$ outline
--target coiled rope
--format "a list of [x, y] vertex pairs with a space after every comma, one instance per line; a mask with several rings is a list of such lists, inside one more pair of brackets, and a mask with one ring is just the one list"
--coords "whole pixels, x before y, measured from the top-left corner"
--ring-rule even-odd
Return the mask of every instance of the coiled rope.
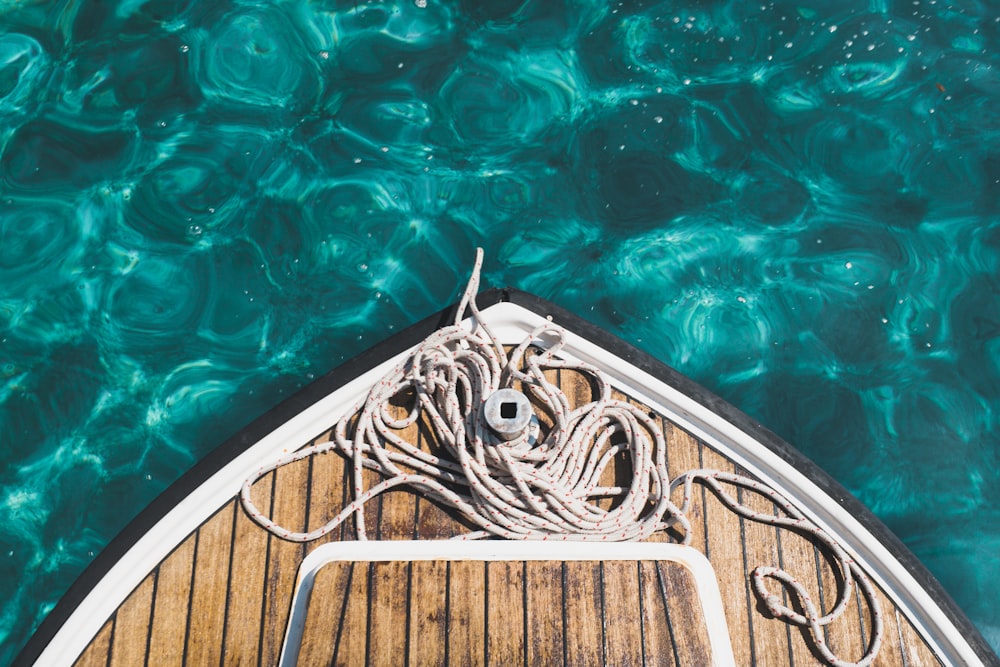
[[[321, 538], [353, 515], [359, 540], [366, 540], [364, 504], [391, 488], [405, 485], [453, 508], [479, 529], [457, 539], [474, 539], [492, 536], [515, 540], [638, 541], [674, 524], [684, 534], [683, 543], [690, 544], [692, 533], [688, 516], [695, 481], [709, 487], [728, 508], [744, 518], [803, 533], [826, 549], [840, 568], [837, 604], [821, 617], [808, 593], [788, 572], [774, 567], [756, 567], [750, 574], [755, 594], [773, 616], [808, 629], [820, 654], [830, 665], [867, 667], [879, 650], [883, 629], [878, 602], [868, 578], [834, 540], [799, 512], [777, 492], [749, 478], [713, 470], [694, 470], [670, 482], [666, 466], [666, 444], [660, 426], [640, 408], [613, 398], [607, 377], [593, 366], [558, 358], [563, 345], [562, 328], [550, 323], [538, 327], [508, 353], [481, 317], [475, 303], [483, 257], [481, 248], [452, 324], [432, 333], [404, 361], [385, 376], [335, 424], [332, 440], [291, 452], [266, 465], [245, 481], [239, 497], [248, 515], [263, 528], [281, 539], [303, 542]], [[292, 462], [334, 450], [352, 461], [353, 501], [322, 527], [305, 533], [287, 530], [262, 513], [251, 500], [251, 486], [266, 474]], [[553, 424], [543, 436], [536, 427], [507, 442], [494, 435], [482, 415], [482, 405], [494, 391], [517, 386], [540, 404]], [[857, 664], [839, 660], [823, 642], [823, 627], [844, 613], [856, 580], [875, 619], [867, 653]], [[562, 369], [586, 374], [594, 388], [593, 400], [572, 410], [565, 394], [545, 378], [545, 370]], [[785, 511], [786, 517], [756, 513], [727, 494], [720, 481], [766, 495]], [[398, 434], [424, 415], [448, 457], [439, 457], [404, 440]], [[633, 474], [629, 486], [601, 487], [599, 479], [618, 455], [628, 456]], [[805, 614], [795, 612], [765, 587], [768, 578], [778, 581], [796, 597]], [[411, 393], [415, 399], [404, 417], [393, 416], [390, 401]], [[365, 489], [363, 470], [376, 471], [384, 480]], [[670, 501], [671, 491], [684, 487], [681, 508]], [[602, 508], [595, 500], [611, 497], [617, 500], [610, 509]], [[462, 326], [466, 312], [471, 313], [471, 326]]]
[[[401, 364], [380, 381], [335, 425], [333, 440], [291, 453], [264, 467], [244, 483], [240, 497], [249, 515], [262, 527], [287, 540], [308, 541], [322, 537], [353, 514], [359, 539], [366, 539], [363, 505], [379, 494], [403, 484], [452, 507], [481, 530], [461, 537], [471, 540], [489, 535], [520, 540], [586, 540], [618, 541], [643, 539], [673, 521], [687, 522], [670, 500], [663, 433], [648, 415], [635, 406], [612, 398], [610, 386], [600, 371], [588, 365], [559, 359], [561, 329], [550, 323], [537, 328], [508, 354], [479, 315], [475, 301], [483, 255], [480, 250], [453, 324], [434, 332]], [[253, 505], [249, 489], [258, 478], [285, 464], [335, 449], [352, 461], [354, 501], [325, 525], [308, 533], [284, 530]], [[487, 425], [480, 409], [490, 393], [517, 385], [536, 399], [552, 420], [552, 426], [539, 442], [535, 428], [510, 441], [501, 440]], [[567, 369], [585, 373], [596, 382], [596, 399], [573, 410], [562, 391], [543, 376], [548, 369]], [[397, 434], [414, 423], [425, 414], [448, 458], [422, 451]], [[630, 456], [633, 474], [629, 487], [605, 487], [598, 484], [603, 472], [621, 452]], [[405, 418], [390, 415], [390, 400], [411, 391], [417, 397]], [[362, 472], [366, 469], [377, 471], [385, 480], [365, 490]], [[619, 501], [611, 510], [600, 507], [594, 499], [611, 496]], [[471, 329], [461, 325], [466, 309], [473, 315]], [[541, 340], [549, 338], [554, 342], [541, 348]]]

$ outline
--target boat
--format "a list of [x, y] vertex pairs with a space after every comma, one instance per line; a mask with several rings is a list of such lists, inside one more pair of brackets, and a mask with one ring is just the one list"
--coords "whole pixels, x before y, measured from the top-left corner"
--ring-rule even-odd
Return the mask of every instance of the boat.
[[567, 665], [1000, 665], [996, 655], [931, 574], [870, 511], [796, 449], [719, 397], [622, 340], [536, 296], [510, 288], [479, 291], [480, 252], [462, 301], [408, 328], [311, 384], [225, 442], [163, 493], [108, 545], [51, 611], [15, 661], [16, 665], [562, 664]]

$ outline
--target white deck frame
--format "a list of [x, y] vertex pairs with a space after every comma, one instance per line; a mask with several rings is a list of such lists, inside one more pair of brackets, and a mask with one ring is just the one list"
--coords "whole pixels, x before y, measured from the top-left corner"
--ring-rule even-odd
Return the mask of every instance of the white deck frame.
[[696, 590], [706, 624], [712, 657], [711, 667], [736, 667], [721, 595], [714, 570], [705, 556], [691, 547], [668, 543], [588, 543], [583, 551], [579, 543], [438, 540], [329, 542], [317, 548], [304, 559], [299, 569], [279, 665], [285, 667], [296, 666], [306, 619], [306, 614], [315, 576], [322, 567], [332, 562], [359, 561], [390, 561], [405, 562], [434, 560], [455, 561], [671, 561], [687, 568], [694, 578]]

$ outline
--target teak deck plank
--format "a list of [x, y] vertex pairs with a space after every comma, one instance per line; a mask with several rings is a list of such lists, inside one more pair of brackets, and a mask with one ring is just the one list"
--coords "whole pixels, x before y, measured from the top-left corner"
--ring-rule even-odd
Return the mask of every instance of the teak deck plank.
[[188, 538], [158, 567], [156, 594], [154, 601], [152, 627], [150, 635], [149, 662], [159, 666], [182, 665], [184, 661], [184, 647], [187, 624], [176, 623], [176, 619], [186, 617], [190, 599], [190, 589], [194, 552], [194, 541]]
[[370, 564], [344, 564], [348, 569], [350, 577], [349, 593], [338, 630], [335, 660], [335, 664], [348, 666], [365, 664], [369, 639], [367, 629], [368, 606], [367, 601], [370, 582]]
[[407, 641], [407, 586], [409, 579], [409, 563], [393, 561], [374, 563], [369, 565], [370, 591], [368, 619], [368, 660], [365, 664], [385, 665], [397, 663], [406, 655]]
[[640, 615], [638, 624], [633, 621], [640, 607], [639, 580], [638, 563], [625, 561], [610, 561], [602, 564], [604, 585], [603, 592], [605, 623], [605, 663], [612, 665], [618, 665], [623, 667], [643, 664], [643, 620]]
[[156, 577], [152, 574], [144, 579], [134, 592], [119, 609], [115, 619], [109, 667], [129, 667], [147, 663], [147, 654], [150, 618]]
[[448, 573], [447, 648], [448, 664], [461, 667], [482, 664], [485, 658], [486, 643], [485, 630], [485, 607], [486, 601], [482, 584], [485, 568], [484, 562], [468, 561], [449, 562]]
[[[260, 664], [270, 665], [277, 664], [289, 612], [287, 592], [293, 586], [297, 568], [304, 554], [304, 546], [268, 535], [266, 573], [264, 582], [263, 617], [264, 621], [261, 635]], [[309, 473], [309, 461], [303, 461], [296, 465], [286, 466], [274, 472], [276, 488], [290, 491], [275, 493], [271, 516], [281, 525], [303, 529], [307, 520], [307, 509]]]
[[[643, 561], [638, 564], [639, 572], [639, 611], [643, 630], [642, 635], [642, 649], [645, 665], [660, 667], [679, 667], [674, 642], [674, 621], [668, 613], [658, 563], [650, 561]], [[663, 629], [659, 632], [652, 631], [659, 624]]]
[[[736, 663], [742, 665], [756, 664], [754, 632], [759, 631], [768, 621], [759, 615], [749, 613], [757, 598], [748, 597], [747, 574], [756, 564], [748, 563], [743, 549], [742, 536], [743, 532], [742, 519], [722, 505], [713, 493], [696, 484], [695, 502], [701, 502], [705, 528], [699, 527], [694, 530], [707, 530], [706, 543], [706, 553], [718, 577], [723, 601], [727, 601], [725, 608]], [[709, 448], [699, 445], [701, 467], [718, 469], [727, 472], [735, 472], [733, 464]]]
[[408, 650], [408, 662], [413, 665], [444, 665], [446, 658], [445, 648], [447, 639], [446, 613], [447, 605], [447, 561], [416, 561], [411, 564], [411, 591], [409, 609], [409, 623], [408, 632], [411, 639]]
[[[564, 654], [564, 618], [561, 611], [564, 607], [564, 591], [562, 586], [555, 587], [546, 585], [553, 581], [562, 581], [563, 563], [556, 561], [534, 561], [526, 563], [527, 664], [540, 667], [562, 663]], [[560, 610], [560, 613], [552, 613], [553, 609]]]
[[[241, 511], [236, 516], [229, 577], [231, 582], [227, 595], [223, 642], [223, 664], [258, 664], [262, 639], [265, 578], [269, 533], [262, 530]], [[254, 499], [262, 509], [273, 510], [273, 489], [274, 473], [264, 477], [254, 488]]]
[[[305, 523], [302, 527], [304, 531], [317, 530], [332, 520], [349, 501], [347, 478], [348, 463], [335, 454], [326, 454], [309, 458], [307, 508]], [[345, 533], [353, 522], [348, 521], [333, 529], [332, 533], [315, 541], [316, 546], [332, 541], [354, 539], [354, 535]], [[311, 544], [303, 547], [306, 553], [314, 548]]]
[[[667, 465], [670, 479], [675, 479], [687, 471], [702, 468], [701, 448], [698, 442], [687, 433], [669, 422], [663, 421], [662, 426], [667, 447]], [[710, 557], [706, 550], [707, 538], [704, 509], [704, 489], [697, 485], [693, 490], [695, 500], [687, 515], [691, 523], [691, 536], [690, 545]], [[680, 490], [671, 497], [679, 508], [682, 501]], [[670, 534], [678, 540], [685, 536], [676, 529], [672, 529]]]
[[333, 664], [343, 637], [343, 612], [348, 595], [348, 588], [350, 584], [351, 564], [333, 563], [317, 572], [314, 582], [314, 590], [323, 592], [309, 597], [302, 640], [298, 658], [302, 665], [326, 665]]
[[666, 614], [671, 623], [671, 634], [678, 665], [709, 665], [711, 660], [711, 653], [705, 617], [699, 605], [695, 583], [691, 573], [682, 568], [671, 568], [667, 572], [664, 563], [656, 563], [656, 575], [666, 607]]
[[487, 621], [487, 646], [486, 663], [491, 664], [524, 664], [525, 641], [524, 588], [524, 563], [519, 561], [489, 562], [486, 569]]
[[565, 653], [567, 665], [589, 665], [604, 664], [604, 648], [602, 608], [602, 587], [600, 577], [600, 563], [584, 561], [577, 567], [565, 566], [564, 571], [565, 621]]
[[[686, 584], [657, 563], [435, 562], [349, 564], [322, 568], [316, 585], [338, 593], [310, 600], [301, 664], [385, 664], [408, 660], [413, 664], [606, 664], [686, 665], [706, 661], [707, 628], [691, 621], [701, 611], [683, 603]], [[316, 542], [304, 546], [271, 536], [250, 521], [235, 498], [227, 502], [157, 567], [111, 616], [78, 661], [79, 665], [115, 664], [274, 665], [281, 649], [297, 568], [303, 557], [321, 543], [358, 538], [352, 518]], [[740, 665], [821, 665], [804, 631], [761, 614], [746, 578], [755, 565], [777, 564], [795, 575], [826, 612], [836, 596], [836, 579], [827, 561], [806, 537], [737, 517], [700, 485], [695, 486], [689, 515], [692, 546], [706, 554], [716, 571], [736, 661]], [[351, 463], [335, 453], [308, 458], [267, 475], [253, 487], [254, 502], [291, 530], [312, 530], [326, 523], [351, 500]], [[384, 495], [364, 507], [369, 539], [442, 539], [474, 530], [470, 524], [421, 495], [402, 488]], [[879, 590], [886, 631], [877, 665], [936, 665], [940, 663], [909, 622]], [[671, 422], [660, 418], [667, 444], [667, 464], [671, 479], [688, 470], [707, 467], [740, 472], [734, 463]], [[841, 658], [857, 660], [871, 637], [870, 612], [855, 592], [847, 613], [829, 626], [826, 638]], [[561, 383], [573, 404], [592, 400], [593, 387], [573, 371], [549, 371], [546, 378]], [[404, 435], [422, 450], [440, 452], [432, 429], [421, 420]], [[627, 460], [621, 456], [601, 479], [608, 486], [632, 474]], [[769, 500], [741, 491], [738, 499], [760, 511], [775, 513]], [[650, 539], [674, 542], [685, 537], [677, 526]], [[375, 472], [364, 472], [365, 488], [378, 482]], [[642, 406], [616, 390], [613, 397]], [[627, 626], [618, 621], [629, 616], [639, 621]], [[396, 410], [405, 410], [405, 396]]]
[[203, 524], [192, 539], [196, 540], [191, 600], [186, 622], [190, 628], [185, 646], [188, 665], [217, 665], [221, 663], [222, 641], [224, 625], [234, 521], [239, 510], [236, 501], [232, 499]]

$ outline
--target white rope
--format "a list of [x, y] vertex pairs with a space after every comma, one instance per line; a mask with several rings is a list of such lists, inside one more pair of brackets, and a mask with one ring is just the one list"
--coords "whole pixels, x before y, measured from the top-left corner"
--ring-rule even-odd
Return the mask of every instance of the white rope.
[[[752, 588], [771, 616], [808, 629], [816, 648], [826, 662], [834, 667], [866, 667], [873, 662], [881, 646], [884, 627], [880, 604], [872, 584], [863, 571], [833, 538], [806, 517], [778, 492], [750, 478], [713, 469], [691, 470], [671, 482], [671, 490], [683, 486], [680, 512], [686, 515], [692, 505], [693, 485], [696, 481], [707, 486], [728, 509], [749, 520], [791, 530], [803, 535], [826, 551], [826, 555], [833, 559], [840, 571], [837, 587], [837, 600], [829, 612], [821, 616], [812, 598], [800, 582], [785, 570], [770, 566], [757, 566], [750, 573]], [[873, 620], [871, 638], [863, 657], [857, 662], [846, 661], [837, 657], [824, 642], [823, 626], [830, 624], [844, 613], [851, 598], [855, 581], [869, 609]], [[734, 498], [724, 490], [720, 481], [764, 496], [780, 508], [787, 516], [781, 516], [757, 512]], [[781, 596], [768, 590], [766, 582], [768, 578], [778, 581], [796, 597], [805, 614], [799, 613], [782, 602]], [[688, 531], [683, 540], [684, 545], [690, 543], [692, 536]]]
[[[475, 539], [489, 535], [521, 540], [641, 540], [674, 521], [685, 522], [669, 499], [669, 484], [662, 431], [647, 414], [635, 406], [612, 398], [608, 380], [592, 366], [560, 359], [562, 329], [549, 323], [536, 329], [508, 354], [480, 317], [475, 302], [482, 260], [481, 249], [452, 325], [434, 332], [402, 363], [381, 380], [335, 425], [332, 441], [293, 452], [258, 470], [243, 486], [240, 499], [252, 519], [276, 535], [292, 541], [309, 541], [323, 536], [353, 515], [360, 540], [366, 538], [363, 504], [390, 488], [405, 485], [452, 507], [481, 530], [460, 538]], [[263, 514], [252, 502], [250, 490], [254, 482], [267, 473], [291, 462], [334, 449], [351, 460], [354, 500], [323, 527], [307, 532], [288, 531]], [[486, 425], [481, 408], [487, 397], [497, 390], [517, 385], [537, 400], [553, 423], [542, 441], [536, 441], [537, 429], [508, 442], [500, 439]], [[563, 392], [544, 377], [545, 370], [560, 369], [585, 373], [597, 388], [593, 400], [572, 410]], [[399, 432], [417, 421], [424, 414], [449, 457], [437, 457], [400, 438]], [[628, 487], [601, 487], [599, 479], [616, 456], [623, 453], [631, 458], [633, 476]], [[403, 419], [392, 416], [390, 400], [407, 393], [416, 396], [412, 407]], [[365, 489], [363, 470], [376, 470], [385, 480]], [[618, 500], [612, 509], [600, 508], [595, 499], [611, 496]], [[461, 326], [466, 310], [472, 312], [472, 329]]]
[[[366, 540], [364, 504], [391, 488], [407, 486], [455, 510], [479, 529], [457, 539], [476, 539], [489, 536], [520, 540], [626, 541], [643, 539], [675, 523], [689, 544], [692, 534], [688, 515], [694, 481], [707, 485], [729, 509], [748, 519], [798, 531], [826, 548], [842, 571], [837, 603], [830, 612], [820, 617], [809, 594], [789, 573], [774, 567], [757, 567], [750, 573], [754, 592], [774, 617], [808, 628], [821, 655], [830, 665], [867, 667], [878, 651], [883, 630], [878, 602], [867, 578], [841, 547], [773, 490], [747, 478], [711, 470], [693, 470], [670, 483], [666, 466], [666, 446], [661, 427], [642, 409], [611, 397], [611, 386], [603, 373], [587, 364], [560, 359], [563, 329], [551, 323], [538, 327], [508, 353], [480, 316], [475, 302], [483, 256], [479, 248], [471, 278], [459, 304], [454, 323], [431, 334], [403, 362], [384, 377], [334, 425], [332, 440], [287, 454], [260, 469], [242, 485], [240, 498], [249, 516], [272, 534], [287, 540], [304, 542], [323, 537], [353, 515], [359, 540]], [[305, 533], [287, 530], [262, 513], [252, 502], [251, 487], [263, 476], [285, 464], [334, 450], [351, 460], [353, 501], [322, 527]], [[534, 399], [552, 423], [542, 437], [536, 427], [509, 442], [492, 433], [482, 415], [482, 405], [494, 391], [517, 386]], [[839, 660], [824, 643], [822, 628], [844, 612], [856, 580], [875, 619], [869, 650], [857, 664]], [[547, 380], [544, 371], [556, 369], [586, 374], [595, 390], [589, 402], [573, 409], [562, 390]], [[764, 494], [782, 506], [788, 517], [758, 514], [725, 493], [719, 481]], [[424, 416], [448, 457], [438, 457], [404, 440], [399, 433]], [[601, 487], [602, 474], [619, 454], [630, 458], [632, 477], [628, 486]], [[765, 587], [768, 578], [777, 580], [796, 596], [805, 614], [796, 613]], [[404, 417], [395, 417], [390, 401], [411, 394], [414, 402]], [[365, 489], [364, 470], [376, 471], [383, 481]], [[680, 509], [670, 501], [671, 490], [683, 485], [683, 500]], [[610, 497], [617, 500], [609, 510], [601, 507], [596, 500]], [[465, 312], [471, 312], [471, 327], [462, 326]]]

